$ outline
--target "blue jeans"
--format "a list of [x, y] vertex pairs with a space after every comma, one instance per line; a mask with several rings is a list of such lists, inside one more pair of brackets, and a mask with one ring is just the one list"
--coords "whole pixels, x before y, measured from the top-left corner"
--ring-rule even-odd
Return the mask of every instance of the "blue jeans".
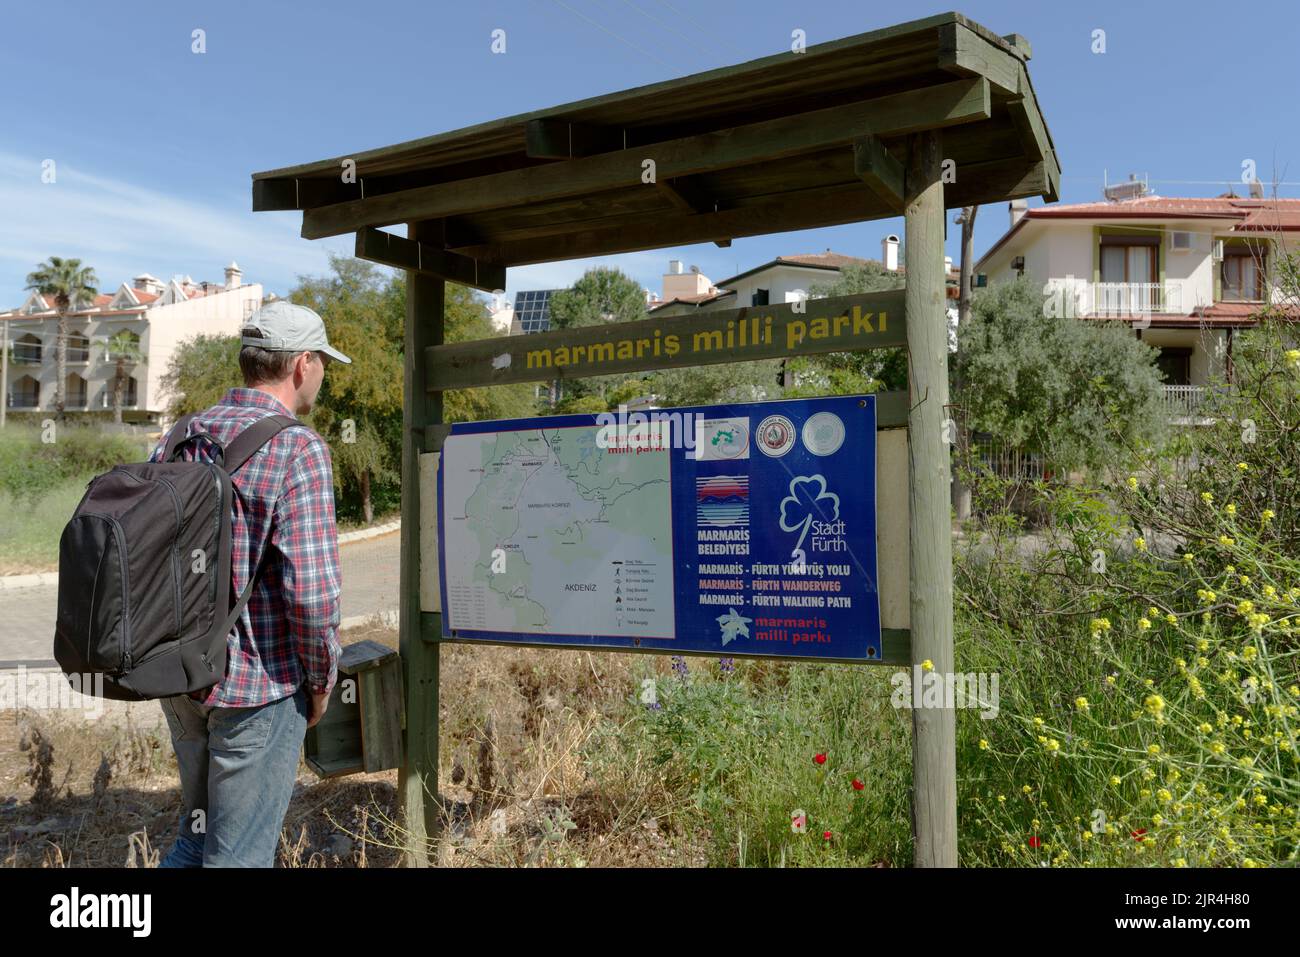
[[261, 706], [230, 708], [204, 706], [184, 694], [160, 699], [170, 730], [180, 774], [183, 798], [178, 837], [158, 867], [273, 867], [283, 822], [294, 787], [301, 749], [310, 712], [310, 698], [304, 684], [295, 694]]

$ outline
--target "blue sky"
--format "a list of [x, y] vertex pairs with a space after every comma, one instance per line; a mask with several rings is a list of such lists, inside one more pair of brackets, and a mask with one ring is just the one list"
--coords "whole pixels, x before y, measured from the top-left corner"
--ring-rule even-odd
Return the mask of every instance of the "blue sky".
[[[509, 115], [715, 68], [786, 50], [796, 27], [814, 44], [951, 9], [948, 5], [758, 0], [477, 0], [471, 3], [388, 0], [125, 2], [43, 2], [5, 5], [0, 47], [7, 77], [0, 118], [0, 309], [21, 303], [26, 273], [50, 255], [77, 256], [95, 267], [105, 289], [139, 272], [220, 280], [224, 264], [236, 258], [249, 280], [283, 295], [301, 274], [326, 272], [326, 249], [351, 252], [346, 238], [309, 242], [298, 237], [298, 213], [250, 213], [250, 172], [369, 149]], [[1000, 34], [1019, 32], [1032, 42], [1031, 76], [1062, 161], [1064, 202], [1098, 199], [1103, 178], [1147, 173], [1159, 195], [1215, 195], [1240, 178], [1242, 161], [1254, 159], [1261, 181], [1282, 180], [1281, 196], [1300, 196], [1300, 124], [1296, 123], [1295, 74], [1300, 22], [1293, 3], [1253, 1], [1234, 14], [1220, 3], [971, 2], [957, 9]], [[706, 244], [604, 258], [656, 291], [669, 258], [681, 258], [717, 280], [782, 254], [826, 250], [878, 257], [881, 236], [902, 230], [897, 219], [735, 241], [728, 250]], [[565, 286], [596, 260], [576, 260], [510, 270], [509, 290]], [[1007, 227], [1006, 205], [984, 207], [977, 222], [976, 253], [990, 246]], [[506, 30], [507, 54], [490, 52], [491, 31]], [[195, 28], [206, 30], [206, 53], [190, 52]], [[57, 182], [41, 183], [42, 162], [54, 159]], [[1106, 30], [1106, 53], [1091, 52], [1096, 29]], [[948, 253], [957, 259], [958, 228], [949, 228]]]

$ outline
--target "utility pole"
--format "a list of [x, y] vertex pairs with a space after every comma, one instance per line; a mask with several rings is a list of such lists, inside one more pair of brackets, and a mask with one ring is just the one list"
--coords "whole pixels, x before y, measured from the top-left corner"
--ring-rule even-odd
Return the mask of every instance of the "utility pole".
[[[978, 206], [965, 206], [953, 222], [961, 226], [960, 293], [958, 311], [958, 340], [970, 317], [973, 279], [973, 232]], [[962, 523], [970, 518], [972, 498], [971, 489], [962, 478], [962, 469], [967, 466], [969, 451], [969, 435], [966, 425], [963, 410], [955, 409], [954, 419], [956, 426], [957, 469], [952, 481], [953, 505], [957, 520]], [[964, 401], [963, 382], [960, 359], [960, 345], [958, 345], [957, 366], [955, 383], [958, 402]]]

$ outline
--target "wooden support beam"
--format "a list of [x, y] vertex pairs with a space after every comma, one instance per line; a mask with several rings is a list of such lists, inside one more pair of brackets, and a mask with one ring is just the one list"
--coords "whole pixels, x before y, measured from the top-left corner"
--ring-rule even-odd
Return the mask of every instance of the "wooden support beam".
[[440, 390], [617, 374], [772, 358], [902, 346], [906, 341], [906, 321], [900, 289], [850, 296], [727, 310], [704, 310], [685, 316], [671, 316], [442, 345], [425, 349], [426, 388]]
[[1023, 67], [1016, 57], [980, 36], [962, 24], [953, 22], [938, 27], [940, 68], [954, 75], [987, 78], [996, 93], [1007, 96], [1019, 96], [1019, 75]]
[[506, 267], [490, 263], [371, 228], [364, 228], [356, 233], [355, 256], [362, 259], [439, 278], [489, 292], [504, 289], [506, 281]]
[[279, 180], [267, 179], [253, 181], [253, 211], [293, 210], [362, 199], [367, 195], [365, 180], [358, 178], [356, 182], [345, 183], [340, 176], [336, 178], [286, 179]]
[[869, 100], [593, 156], [412, 189], [304, 211], [302, 237], [312, 239], [342, 234], [370, 226], [388, 225], [407, 218], [432, 219], [584, 195], [641, 184], [648, 162], [653, 160], [656, 180], [666, 180], [841, 147], [866, 132], [884, 137], [986, 119], [991, 115], [989, 86], [982, 78], [975, 77]]
[[868, 135], [853, 142], [855, 172], [868, 188], [893, 209], [901, 211], [904, 204], [904, 167], [885, 148], [878, 138]]
[[[673, 245], [708, 242], [883, 218], [898, 213], [874, 194], [856, 184], [772, 196], [757, 204], [694, 215], [683, 219], [661, 215], [634, 225], [576, 225], [573, 231], [533, 238], [500, 241], [458, 248], [461, 253], [511, 266], [657, 248]], [[1028, 165], [1022, 160], [958, 165], [955, 182], [944, 193], [949, 208], [986, 202], [991, 193], [1008, 199], [1040, 195], [1047, 191], [1048, 178], [1044, 162]]]
[[[442, 421], [442, 394], [427, 391], [423, 358], [426, 349], [443, 343], [444, 331], [445, 281], [417, 271], [408, 271], [404, 344], [402, 462], [402, 523], [400, 549], [399, 644], [406, 684], [405, 764], [400, 768], [398, 786], [407, 836], [406, 857], [408, 866], [427, 867], [429, 841], [440, 832], [441, 810], [438, 787], [439, 647], [424, 641], [426, 615], [420, 607], [421, 554], [420, 545], [421, 516], [420, 463], [425, 428]], [[443, 239], [440, 223], [411, 223], [408, 235], [417, 243], [438, 244]]]
[[547, 118], [528, 120], [525, 129], [525, 154], [531, 158], [550, 159], [569, 159], [624, 149], [629, 145], [626, 131], [620, 128], [614, 128]]
[[728, 248], [732, 245], [732, 241], [729, 237], [728, 239], [724, 239], [714, 240], [714, 244], [720, 248]]
[[799, 197], [776, 196], [760, 204], [679, 218], [669, 214], [659, 215], [635, 225], [581, 225], [572, 232], [517, 240], [505, 240], [458, 250], [466, 254], [485, 257], [509, 266], [680, 245], [801, 229], [816, 225], [847, 223], [891, 215], [879, 200], [867, 195], [860, 185], [799, 193]]
[[[911, 407], [909, 430], [911, 468], [909, 501], [911, 606], [910, 613], [911, 651], [913, 667], [929, 660], [933, 673], [949, 681], [954, 673], [952, 557], [950, 514], [950, 452], [945, 421], [950, 416], [947, 367], [948, 347], [944, 263], [945, 200], [942, 180], [940, 134], [928, 132], [911, 137], [907, 173], [908, 197], [904, 213], [907, 329]], [[955, 747], [955, 711], [945, 705], [913, 708], [913, 776], [914, 864], [919, 867], [955, 867], [957, 863]]]
[[657, 189], [677, 208], [689, 214], [708, 212], [715, 212], [717, 204], [706, 196], [695, 186], [685, 179], [679, 178], [671, 180], [657, 180], [655, 184]]

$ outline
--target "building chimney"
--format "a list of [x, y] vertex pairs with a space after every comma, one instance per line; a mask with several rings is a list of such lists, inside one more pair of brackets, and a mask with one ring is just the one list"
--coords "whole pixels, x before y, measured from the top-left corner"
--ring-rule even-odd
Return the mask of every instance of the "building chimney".
[[1014, 228], [1025, 215], [1028, 210], [1028, 205], [1027, 200], [1022, 198], [1010, 201], [1008, 208], [1010, 217], [1010, 227]]
[[669, 267], [669, 274], [674, 275], [679, 275], [683, 273], [683, 265], [681, 261], [673, 259], [675, 260], [670, 260]]
[[239, 288], [241, 284], [242, 273], [236, 262], [232, 261], [224, 270], [225, 276], [225, 288], [228, 290]]
[[891, 234], [882, 239], [882, 263], [887, 270], [892, 271], [897, 271], [898, 267], [898, 252], [900, 240], [898, 236]]

